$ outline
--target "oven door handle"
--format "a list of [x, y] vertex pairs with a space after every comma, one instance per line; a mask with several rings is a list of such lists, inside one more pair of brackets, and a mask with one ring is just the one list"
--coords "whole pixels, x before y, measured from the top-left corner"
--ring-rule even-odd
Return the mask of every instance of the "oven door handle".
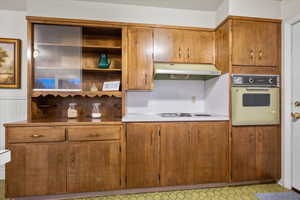
[[268, 91], [271, 89], [269, 88], [247, 88], [246, 91]]

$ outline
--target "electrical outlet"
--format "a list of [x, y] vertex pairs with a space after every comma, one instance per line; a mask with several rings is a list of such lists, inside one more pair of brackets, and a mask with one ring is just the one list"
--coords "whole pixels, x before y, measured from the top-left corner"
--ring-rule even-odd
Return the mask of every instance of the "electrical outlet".
[[196, 102], [196, 96], [192, 96], [192, 103], [195, 104]]

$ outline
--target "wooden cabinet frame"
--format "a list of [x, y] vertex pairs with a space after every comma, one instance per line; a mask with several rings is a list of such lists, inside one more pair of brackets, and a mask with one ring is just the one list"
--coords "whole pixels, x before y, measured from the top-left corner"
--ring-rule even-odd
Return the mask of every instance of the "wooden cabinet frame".
[[[33, 24], [37, 23], [46, 24], [68, 25], [75, 26], [102, 27], [112, 27], [122, 29], [122, 63], [123, 67], [122, 78], [122, 91], [116, 95], [122, 98], [122, 115], [126, 113], [125, 107], [126, 93], [128, 89], [128, 37], [128, 28], [131, 27], [150, 29], [154, 29], [158, 28], [165, 29], [174, 29], [182, 31], [197, 31], [212, 32], [216, 31], [215, 36], [215, 51], [214, 51], [217, 67], [224, 72], [235, 73], [245, 73], [276, 74], [280, 74], [280, 64], [281, 58], [280, 53], [278, 53], [278, 59], [279, 66], [274, 67], [238, 66], [232, 66], [232, 45], [233, 41], [232, 34], [232, 24], [233, 20], [240, 20], [262, 22], [281, 23], [280, 20], [265, 19], [241, 17], [237, 17], [229, 16], [216, 30], [212, 29], [189, 27], [168, 26], [148, 24], [109, 22], [86, 20], [66, 19], [39, 17], [27, 17], [28, 23], [28, 47], [27, 51], [29, 55], [28, 62], [28, 115], [29, 122], [32, 117], [31, 107], [33, 94], [32, 90], [33, 64], [33, 34]], [[67, 127], [72, 126], [76, 127], [81, 126], [95, 126], [116, 125], [121, 126], [122, 122], [103, 122], [99, 123], [87, 122], [38, 122], [34, 123], [28, 122], [19, 124], [17, 123], [8, 125], [7, 128], [12, 127], [43, 127], [47, 126], [58, 127]], [[123, 128], [120, 139], [112, 141], [118, 141], [121, 147], [121, 164], [120, 171], [121, 176], [120, 189], [126, 189], [126, 165], [126, 153], [125, 128]], [[61, 141], [59, 134], [54, 142], [52, 137], [40, 139], [39, 143], [46, 146], [52, 144], [56, 145], [66, 145], [70, 142], [67, 140]], [[37, 144], [30, 139], [15, 143], [16, 139], [9, 142], [6, 134], [6, 147], [10, 148], [10, 145], [19, 146], [30, 148]], [[233, 149], [231, 150], [232, 134], [229, 134], [228, 144], [229, 157], [228, 176], [230, 175], [230, 171], [233, 157], [231, 156]], [[258, 176], [263, 180], [269, 177], [266, 177], [263, 171], [260, 171]], [[49, 194], [60, 193], [64, 193], [64, 188], [60, 191], [53, 191], [49, 190]], [[265, 164], [265, 157], [262, 156], [259, 158], [261, 163]], [[195, 180], [189, 180], [182, 184], [193, 184]], [[274, 172], [276, 180], [280, 176], [279, 171]], [[93, 143], [96, 141], [79, 141], [79, 143]], [[263, 143], [258, 144], [258, 151], [262, 150]], [[280, 41], [278, 41], [278, 52], [281, 50]], [[231, 133], [232, 128], [229, 121], [229, 133]], [[41, 193], [48, 194], [48, 191], [43, 190]], [[280, 163], [280, 159], [278, 156], [276, 162]], [[162, 144], [161, 137], [160, 135], [159, 144]], [[278, 28], [278, 34], [280, 34], [280, 28]], [[15, 195], [10, 193], [9, 196], [13, 196]], [[21, 195], [26, 195], [26, 193], [22, 193]], [[257, 139], [262, 136], [258, 135]], [[230, 180], [225, 184], [229, 184]], [[165, 185], [169, 185], [167, 182]]]

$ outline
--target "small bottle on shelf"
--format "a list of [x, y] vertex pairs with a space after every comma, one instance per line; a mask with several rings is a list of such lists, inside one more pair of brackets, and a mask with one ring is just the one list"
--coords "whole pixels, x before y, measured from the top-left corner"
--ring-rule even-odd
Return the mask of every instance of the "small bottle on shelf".
[[78, 117], [78, 112], [76, 108], [77, 103], [76, 105], [76, 103], [71, 103], [70, 102], [69, 107], [67, 112], [68, 116], [69, 119], [73, 119]]
[[95, 83], [93, 83], [90, 89], [90, 91], [95, 92], [99, 91], [98, 90], [98, 89]]
[[101, 104], [102, 103], [93, 103], [92, 106], [93, 106], [92, 111], [92, 117], [93, 119], [97, 119], [101, 118], [100, 108]]

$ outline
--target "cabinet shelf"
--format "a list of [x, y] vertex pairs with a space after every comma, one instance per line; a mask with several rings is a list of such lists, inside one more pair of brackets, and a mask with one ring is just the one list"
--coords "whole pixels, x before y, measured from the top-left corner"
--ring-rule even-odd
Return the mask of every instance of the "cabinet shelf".
[[98, 97], [105, 96], [121, 98], [122, 96], [122, 92], [118, 91], [99, 91], [95, 92], [87, 91], [72, 91], [68, 92], [64, 91], [33, 91], [31, 96], [34, 97], [38, 97], [42, 96], [44, 97], [49, 95], [57, 97], [58, 96], [63, 97], [67, 97], [71, 96], [72, 97], [76, 96], [89, 97]]
[[90, 71], [97, 72], [120, 72], [123, 70], [120, 68], [110, 68], [106, 69], [91, 67], [73, 68], [75, 67], [34, 67], [38, 70], [47, 70], [45, 71], [52, 70], [71, 70], [69, 71], [74, 70]]
[[77, 47], [75, 48], [81, 47], [87, 49], [109, 49], [120, 50], [123, 48], [120, 46], [111, 46], [103, 45], [87, 44], [82, 44], [66, 43], [52, 43], [38, 42], [40, 43], [36, 43], [36, 46], [45, 46], [62, 47]]
[[84, 71], [99, 72], [120, 72], [123, 70], [119, 68], [111, 68], [105, 69], [97, 68], [93, 68], [83, 67], [82, 70]]

